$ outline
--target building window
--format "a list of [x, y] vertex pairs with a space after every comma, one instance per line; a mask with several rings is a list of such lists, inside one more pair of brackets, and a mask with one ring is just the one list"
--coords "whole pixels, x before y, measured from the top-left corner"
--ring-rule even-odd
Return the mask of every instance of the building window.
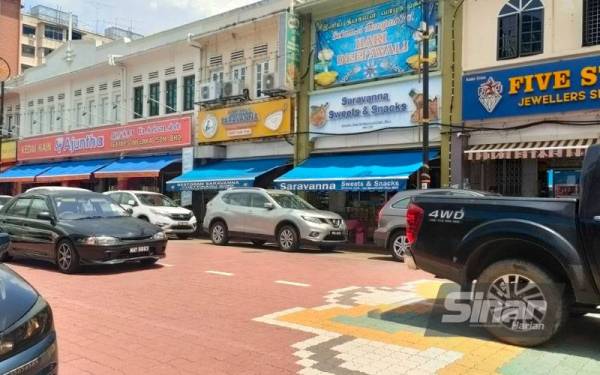
[[120, 115], [121, 95], [119, 94], [115, 94], [114, 96], [112, 109], [113, 107], [113, 122], [116, 123], [120, 123]]
[[92, 126], [94, 124], [95, 112], [94, 114], [95, 106], [95, 100], [90, 100], [89, 99], [86, 113], [87, 119], [87, 124], [88, 126]]
[[105, 124], [109, 122], [108, 119], [109, 110], [108, 105], [109, 99], [106, 95], [99, 100], [101, 100], [100, 107], [100, 122], [101, 124]]
[[583, 23], [583, 46], [590, 46], [600, 44], [600, 0], [584, 0]]
[[498, 31], [497, 60], [511, 59], [543, 53], [543, 43], [544, 7], [541, 0], [532, 0], [528, 1], [516, 0], [511, 0], [500, 10], [498, 21]]
[[134, 88], [134, 119], [142, 118], [143, 116], [143, 86], [139, 86]]
[[237, 67], [232, 67], [232, 72], [231, 76], [233, 80], [238, 80], [245, 81], [246, 77], [246, 66], [235, 66]]
[[36, 32], [36, 28], [32, 26], [26, 25], [24, 24], [22, 27], [22, 34], [26, 36], [35, 36]]
[[56, 26], [45, 24], [44, 29], [44, 36], [47, 38], [62, 41], [64, 36], [64, 30], [61, 28]]
[[211, 81], [216, 82], [223, 82], [224, 78], [224, 72], [221, 70], [217, 70], [219, 71], [213, 71], [210, 73], [211, 77]]
[[49, 108], [48, 117], [48, 130], [49, 132], [53, 132], [54, 131], [55, 115], [55, 110], [54, 106], [53, 106]]
[[190, 76], [184, 77], [184, 91], [183, 96], [184, 94], [183, 110], [185, 111], [194, 110], [195, 92], [195, 75]]
[[80, 127], [83, 122], [82, 120], [83, 110], [83, 102], [82, 104], [81, 102], [76, 104], [76, 121], [75, 126], [76, 128]]
[[257, 63], [255, 67], [256, 69], [256, 96], [257, 98], [262, 97], [263, 84], [264, 76], [269, 73], [269, 63], [270, 62], [266, 61], [265, 62]]
[[160, 88], [160, 84], [158, 83], [154, 83], [149, 85], [149, 116], [155, 116], [159, 115]]
[[165, 109], [166, 113], [173, 113], [177, 111], [177, 80], [173, 79], [166, 82], [166, 88], [165, 97], [166, 107]]
[[23, 44], [21, 46], [21, 54], [26, 57], [35, 57], [35, 47]]
[[82, 33], [77, 31], [72, 31], [72, 39], [75, 40], [81, 40], [82, 38]]

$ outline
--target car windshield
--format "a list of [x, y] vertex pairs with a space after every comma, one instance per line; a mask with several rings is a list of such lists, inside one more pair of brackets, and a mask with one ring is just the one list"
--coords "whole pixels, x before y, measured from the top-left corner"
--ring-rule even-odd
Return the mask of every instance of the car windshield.
[[110, 198], [99, 194], [84, 194], [75, 196], [58, 196], [54, 197], [55, 206], [58, 219], [65, 220], [76, 220], [102, 218], [112, 218], [128, 216], [127, 212]]
[[291, 194], [269, 193], [269, 194], [281, 207], [289, 209], [317, 210], [313, 206], [301, 198], [295, 195]]
[[6, 204], [11, 198], [12, 197], [0, 197], [0, 206], [2, 206]]
[[166, 196], [159, 194], [152, 194], [136, 193], [136, 195], [142, 204], [147, 206], [160, 207], [178, 207], [178, 205], [172, 200]]

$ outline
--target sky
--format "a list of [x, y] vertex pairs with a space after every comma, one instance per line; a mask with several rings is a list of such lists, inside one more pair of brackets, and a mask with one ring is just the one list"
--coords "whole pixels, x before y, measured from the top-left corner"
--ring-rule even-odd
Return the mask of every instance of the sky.
[[98, 30], [101, 34], [106, 27], [115, 26], [127, 29], [131, 27], [133, 31], [144, 35], [148, 35], [242, 6], [257, 2], [257, 0], [24, 0], [25, 11], [29, 11], [34, 5], [43, 5], [73, 13], [79, 17], [79, 27], [92, 31]]

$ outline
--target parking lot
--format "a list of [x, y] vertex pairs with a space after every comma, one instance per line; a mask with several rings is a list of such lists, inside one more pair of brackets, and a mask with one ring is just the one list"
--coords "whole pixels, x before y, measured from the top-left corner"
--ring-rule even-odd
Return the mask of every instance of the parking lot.
[[442, 282], [421, 271], [411, 271], [386, 255], [361, 252], [305, 252], [285, 253], [269, 247], [258, 248], [237, 244], [218, 248], [203, 240], [171, 240], [168, 245], [167, 257], [151, 268], [134, 265], [86, 268], [78, 275], [63, 275], [50, 265], [32, 261], [15, 261], [8, 264], [31, 282], [52, 304], [59, 338], [60, 368], [61, 374], [324, 374], [341, 374], [466, 373], [470, 374], [562, 373], [594, 374], [600, 372], [600, 361], [595, 334], [600, 328], [600, 320], [590, 316], [572, 321], [564, 334], [547, 346], [534, 350], [501, 344], [466, 326], [440, 335], [427, 330], [428, 301], [435, 298]]

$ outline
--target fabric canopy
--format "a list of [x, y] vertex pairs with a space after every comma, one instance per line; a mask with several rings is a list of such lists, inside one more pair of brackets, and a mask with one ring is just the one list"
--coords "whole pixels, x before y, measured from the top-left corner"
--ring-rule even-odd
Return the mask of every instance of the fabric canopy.
[[98, 159], [94, 160], [68, 161], [55, 163], [47, 170], [35, 177], [35, 182], [52, 182], [64, 180], [82, 180], [89, 179], [94, 172], [114, 161], [114, 159]]
[[[284, 190], [313, 191], [335, 190], [342, 191], [396, 191], [406, 189], [408, 177], [422, 166], [422, 151], [395, 151], [393, 152], [381, 152], [355, 153], [328, 155], [314, 155], [292, 170], [275, 180], [277, 187]], [[430, 152], [430, 159], [437, 157], [437, 152]]]
[[160, 155], [158, 156], [134, 157], [125, 157], [110, 164], [93, 173], [98, 178], [138, 177], [158, 177], [162, 169], [173, 163], [180, 162], [182, 157], [178, 155]]
[[168, 189], [172, 191], [216, 190], [221, 190], [233, 187], [250, 187], [254, 185], [256, 179], [265, 174], [276, 169], [290, 164], [290, 158], [271, 158], [267, 159], [244, 159], [226, 160], [210, 163], [204, 166], [199, 167], [176, 178], [167, 182]]
[[37, 176], [41, 174], [56, 164], [46, 163], [42, 164], [25, 164], [19, 165], [12, 167], [5, 171], [0, 174], [0, 182], [33, 182]]

